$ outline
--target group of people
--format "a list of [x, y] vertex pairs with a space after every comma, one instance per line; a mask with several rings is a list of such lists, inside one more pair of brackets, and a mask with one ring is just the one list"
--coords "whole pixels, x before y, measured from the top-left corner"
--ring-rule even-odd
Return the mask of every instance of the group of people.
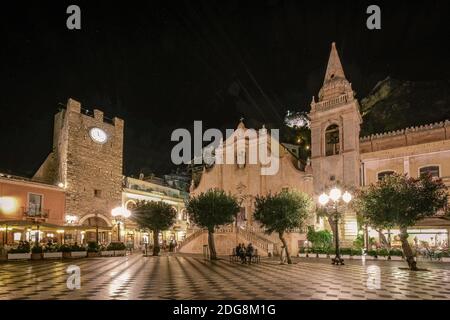
[[235, 249], [235, 254], [241, 259], [241, 263], [243, 264], [247, 262], [247, 257], [248, 259], [248, 263], [250, 264], [252, 260], [252, 258], [256, 253], [254, 248], [250, 242], [247, 246], [247, 248], [244, 243], [240, 243]]

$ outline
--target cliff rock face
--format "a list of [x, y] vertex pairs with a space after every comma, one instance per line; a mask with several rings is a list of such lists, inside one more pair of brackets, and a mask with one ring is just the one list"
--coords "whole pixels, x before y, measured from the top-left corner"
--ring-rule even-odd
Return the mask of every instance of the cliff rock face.
[[398, 80], [388, 77], [377, 84], [369, 95], [360, 101], [361, 107], [361, 111], [364, 120], [361, 135], [363, 136], [376, 133], [400, 129], [411, 126], [435, 122], [450, 119], [450, 81], [440, 81], [418, 82]]

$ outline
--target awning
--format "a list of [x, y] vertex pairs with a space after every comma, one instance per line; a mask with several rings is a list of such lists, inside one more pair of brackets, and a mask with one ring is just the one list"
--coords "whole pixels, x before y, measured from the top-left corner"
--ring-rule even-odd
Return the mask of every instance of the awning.
[[[79, 231], [96, 231], [97, 229], [95, 226], [88, 226], [76, 225], [78, 226], [57, 225], [43, 222], [39, 224], [40, 229], [50, 229], [70, 231], [72, 230], [74, 231], [78, 230]], [[0, 225], [6, 225], [9, 227], [33, 227], [37, 225], [33, 222], [25, 220], [4, 220], [0, 221]], [[104, 226], [99, 226], [98, 229], [99, 231], [111, 231], [114, 227]]]

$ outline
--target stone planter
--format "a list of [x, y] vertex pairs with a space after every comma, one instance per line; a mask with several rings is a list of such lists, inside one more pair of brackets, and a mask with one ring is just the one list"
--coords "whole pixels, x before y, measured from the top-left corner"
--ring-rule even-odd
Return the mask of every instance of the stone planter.
[[347, 254], [343, 255], [342, 254], [342, 258], [346, 260], [352, 259], [351, 258], [351, 256]]
[[32, 253], [31, 256], [31, 260], [41, 260], [42, 258], [42, 253]]
[[362, 256], [360, 255], [353, 255], [352, 254], [351, 259], [357, 260], [361, 260], [362, 258]]
[[450, 257], [442, 257], [442, 262], [446, 262], [446, 263], [450, 262]]
[[8, 253], [8, 260], [27, 260], [31, 259], [31, 253]]
[[46, 259], [61, 259], [63, 257], [63, 253], [61, 252], [44, 252], [43, 254], [43, 258]]
[[100, 255], [100, 253], [98, 252], [87, 252], [87, 256], [90, 257], [99, 257]]
[[117, 250], [119, 251], [114, 251], [114, 256], [125, 256], [126, 254], [126, 250]]
[[394, 261], [399, 261], [403, 260], [403, 257], [401, 256], [391, 256], [391, 260]]
[[299, 255], [298, 256], [302, 258], [305, 258], [306, 257], [306, 253], [299, 253]]
[[317, 254], [315, 253], [308, 253], [307, 256], [309, 258], [317, 258]]
[[101, 256], [114, 256], [114, 251], [110, 250], [104, 250], [106, 251], [102, 251], [100, 252]]
[[87, 252], [85, 251], [76, 251], [72, 252], [64, 252], [63, 255], [64, 258], [82, 258], [87, 256]]
[[367, 260], [375, 260], [378, 258], [373, 257], [375, 256], [366, 255], [365, 258]]
[[318, 258], [328, 258], [328, 255], [326, 254], [318, 254]]

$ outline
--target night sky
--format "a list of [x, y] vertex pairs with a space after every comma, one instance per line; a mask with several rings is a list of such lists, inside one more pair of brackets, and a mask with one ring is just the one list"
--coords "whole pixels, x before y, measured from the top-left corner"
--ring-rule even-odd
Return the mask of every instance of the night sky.
[[[331, 42], [336, 42], [347, 77], [351, 81], [359, 99], [367, 95], [377, 82], [388, 76], [408, 80], [450, 80], [450, 58], [448, 49], [450, 8], [449, 1], [284, 1], [273, 0], [247, 1], [90, 1], [10, 1], [3, 3], [0, 13], [0, 171], [31, 176], [52, 149], [53, 116], [58, 110], [58, 105], [71, 97], [79, 101], [88, 109], [98, 108], [104, 111], [107, 117], [119, 116], [125, 120], [124, 170], [126, 174], [137, 174], [140, 170], [162, 174], [171, 171], [170, 152], [173, 145], [169, 136], [175, 128], [191, 128], [194, 120], [204, 120], [204, 127], [234, 128], [242, 115], [248, 127], [257, 126], [280, 127], [286, 110], [308, 110], [312, 94], [316, 96], [322, 84]], [[66, 29], [66, 9], [71, 3], [81, 6], [82, 30]], [[382, 14], [382, 30], [367, 30], [366, 25], [368, 4], [379, 4]]]

